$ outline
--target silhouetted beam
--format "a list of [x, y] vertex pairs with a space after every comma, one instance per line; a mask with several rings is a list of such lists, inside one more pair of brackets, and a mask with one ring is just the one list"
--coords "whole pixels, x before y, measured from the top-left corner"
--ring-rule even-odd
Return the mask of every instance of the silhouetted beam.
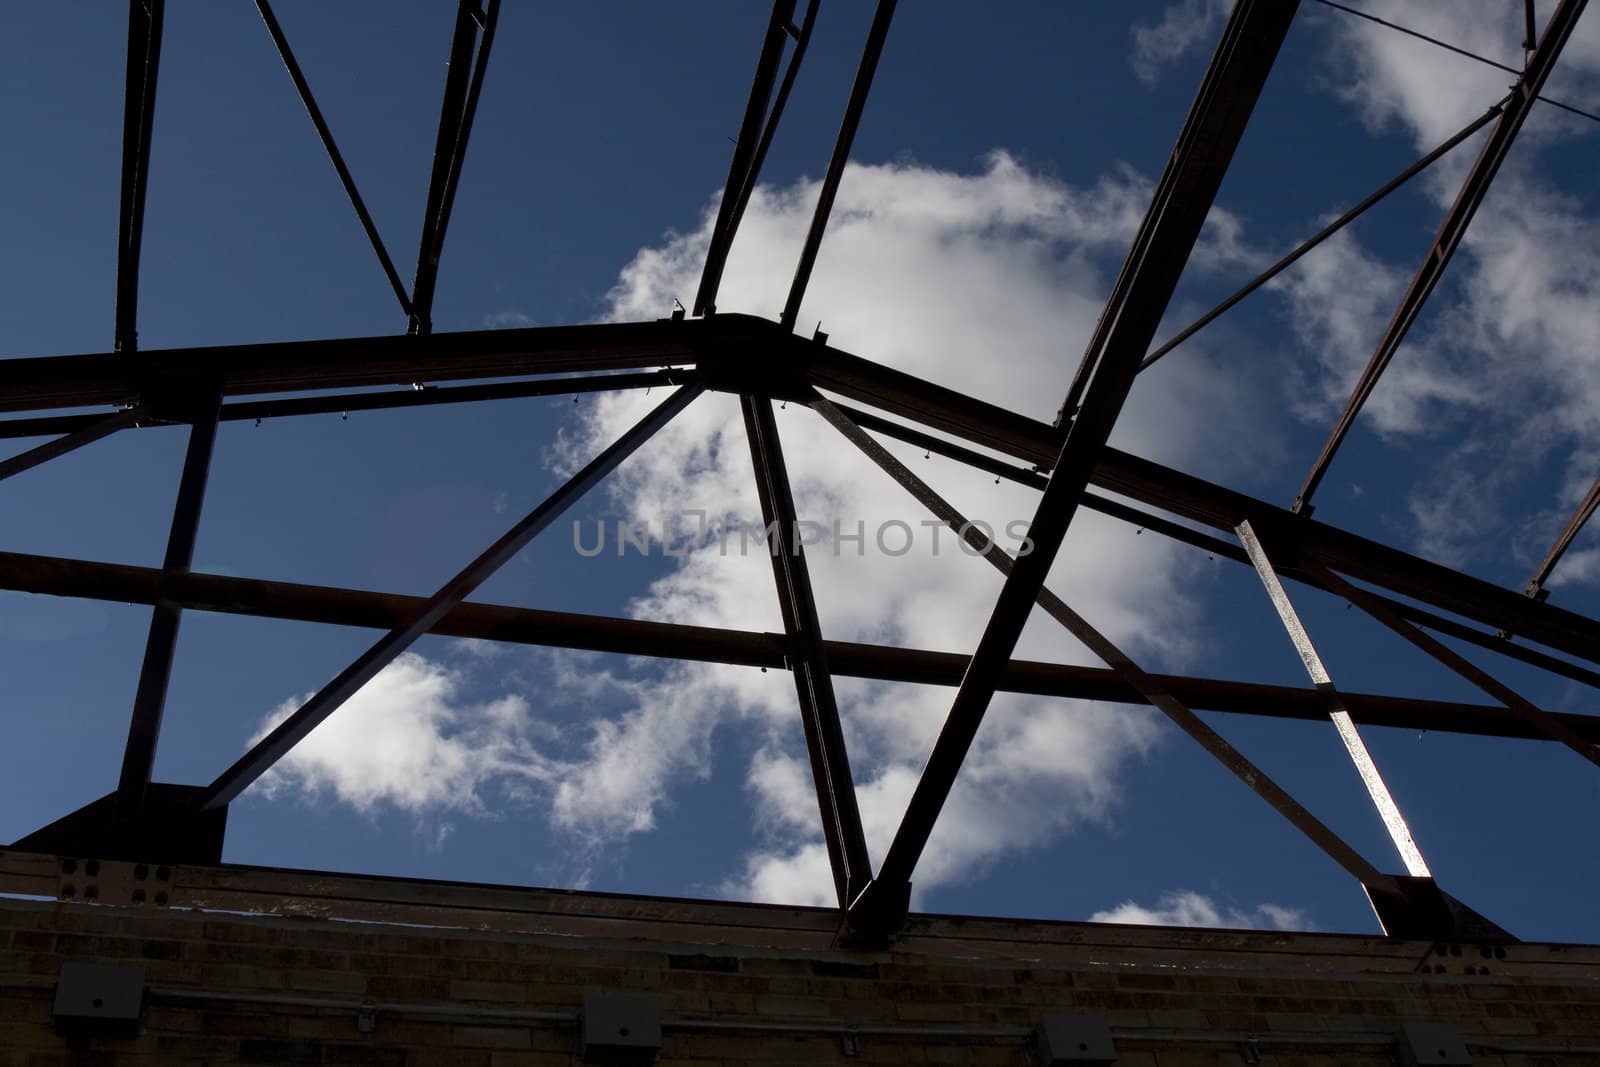
[[427, 195], [412, 294], [409, 333], [426, 335], [432, 331], [431, 314], [440, 258], [497, 23], [501, 0], [490, 0], [481, 11], [477, 0], [459, 0], [430, 180]]
[[774, 539], [770, 555], [789, 655], [788, 665], [796, 688], [822, 825], [840, 907], [844, 908], [871, 879], [871, 867], [807, 562], [799, 538], [798, 520], [783, 451], [769, 399], [742, 396], [741, 404], [764, 524]]
[[[1259, 529], [1271, 529], [1274, 543], [1292, 551], [1279, 565], [1294, 577], [1300, 552], [1342, 573], [1420, 602], [1594, 662], [1600, 662], [1600, 622], [1531, 598], [1252, 497], [1108, 446], [1101, 450], [1091, 481], [1095, 486], [1228, 534], [1247, 518]], [[1053, 463], [1061, 433], [1050, 425], [827, 346], [815, 345], [806, 373], [816, 387], [1044, 468]]]
[[[791, 54], [770, 110], [752, 161], [736, 197], [730, 222], [728, 249], [756, 187], [762, 167], [769, 152], [810, 42], [822, 0], [810, 0], [795, 37], [795, 48]], [[707, 311], [714, 309], [715, 288]]]
[[144, 351], [136, 360], [105, 354], [0, 359], [0, 412], [135, 403], [147, 388], [207, 376], [219, 376], [225, 396], [688, 365], [698, 362], [697, 348], [760, 343], [773, 335], [770, 322], [765, 332], [753, 331], [741, 316], [720, 316], [713, 322], [648, 322], [441, 333], [423, 337], [394, 336]]
[[114, 337], [114, 347], [117, 352], [133, 352], [137, 346], [137, 312], [140, 258], [164, 12], [164, 0], [130, 0], [124, 103]]
[[[1041, 588], [1036, 603], [1180, 729], [1301, 831], [1339, 865], [1367, 886], [1383, 882], [1383, 875], [1340, 836], [1314, 816], [1272, 779], [1143, 670], [1132, 658], [1048, 588]], [[830, 402], [820, 398], [812, 403], [817, 411], [880, 468], [1000, 572], [1009, 575], [1016, 561], [961, 513]]]
[[1394, 313], [1337, 422], [1309, 472], [1291, 510], [1298, 512], [1306, 511], [1319, 484], [1360, 411], [1409, 331], [1445, 270], [1552, 70], [1586, 5], [1587, 0], [1562, 0], [1555, 10], [1527, 66], [1512, 90], [1511, 97], [1475, 162], [1438, 231], [1423, 262]]
[[1565, 744], [1586, 760], [1600, 767], [1600, 752], [1593, 743], [1566, 728], [1564, 724], [1454, 651], [1391, 612], [1369, 593], [1344, 581], [1330, 571], [1322, 570], [1319, 575], [1334, 591], [1474, 685], [1500, 701], [1536, 729]]
[[[419, 337], [387, 337], [148, 351], [133, 360], [111, 354], [0, 359], [0, 412], [135, 403], [149, 384], [175, 383], [214, 372], [222, 376], [225, 395], [238, 395], [651, 367], [727, 364], [750, 367], [749, 352], [774, 353], [761, 367], [795, 367], [803, 379], [785, 395], [803, 401], [810, 385], [1048, 470], [1059, 453], [1061, 432], [1049, 424], [817, 342], [782, 335], [776, 323], [744, 315], [720, 314], [711, 319], [467, 332]], [[1102, 451], [1092, 479], [1096, 486], [1229, 535], [1245, 518], [1287, 546], [1360, 581], [1593, 662], [1600, 662], [1600, 622], [1505, 589], [1108, 446]], [[1279, 562], [1290, 577], [1298, 570], [1293, 554]], [[51, 422], [45, 430], [82, 428]]]
[[866, 103], [896, 6], [896, 0], [878, 0], [830, 161], [819, 191], [819, 196], [779, 323], [787, 333], [794, 329], [831, 211]]
[[1529, 581], [1526, 591], [1529, 596], [1537, 596], [1541, 594], [1544, 584], [1572, 542], [1600, 505], [1600, 476], [1594, 483]]
[[[608, 373], [462, 386], [401, 389], [240, 402], [223, 405], [218, 418], [223, 422], [401, 408], [660, 387], [683, 384], [695, 376], [694, 370], [672, 370]], [[104, 420], [104, 415], [74, 415], [0, 421], [0, 439], [58, 432], [78, 432]], [[134, 417], [147, 426], [169, 425], [160, 422], [146, 423], [142, 417]]]
[[0, 462], [0, 481], [92, 443], [120, 430], [134, 425], [142, 415], [142, 410], [132, 408], [109, 415], [87, 415], [85, 424], [73, 428], [59, 437]]
[[714, 313], [716, 298], [729, 250], [738, 225], [742, 194], [752, 179], [757, 149], [785, 46], [788, 27], [792, 22], [796, 0], [774, 0], [738, 137], [736, 141], [691, 313], [698, 316]]
[[[1485, 632], [1402, 601], [1373, 594], [1380, 603], [1400, 617], [1446, 635], [1600, 689], [1600, 674], [1568, 661], [1511, 642], [1496, 634]], [[858, 425], [1032, 488], [1041, 489], [1047, 479], [1036, 471], [1026, 469], [846, 405], [834, 405]], [[1235, 542], [1229, 542], [1114, 499], [1086, 491], [1082, 503], [1084, 507], [1158, 533], [1238, 563], [1250, 565], [1248, 554]], [[1282, 576], [1316, 588], [1324, 588], [1313, 572], [1284, 568], [1279, 571]]]
[[[420, 597], [190, 572], [163, 581], [160, 569], [0, 551], [0, 588], [33, 594], [143, 604], [164, 596], [188, 610], [388, 630], [412, 616], [426, 600]], [[462, 602], [429, 630], [436, 635], [783, 670], [787, 651], [784, 635]], [[1345, 692], [1346, 705], [1357, 722], [1377, 726], [1547, 741], [1546, 737], [1502, 707]], [[1150, 676], [1190, 707], [1202, 710], [1326, 722], [1326, 705], [1314, 689], [1167, 675]], [[965, 654], [825, 640], [830, 667], [836, 676], [946, 686], [958, 684], [969, 658]], [[1103, 668], [1012, 660], [1001, 688], [1009, 692], [1130, 704], [1143, 703], [1138, 692]], [[1552, 712], [1575, 733], [1600, 744], [1600, 716]]]
[[500, 568], [698, 396], [703, 389], [697, 385], [683, 385], [568, 480], [440, 588], [400, 624], [386, 634], [230, 766], [208, 786], [200, 806], [205, 810], [228, 804], [352, 696]]
[[1029, 530], [1034, 550], [1020, 559], [1007, 577], [961, 685], [876, 878], [851, 909], [864, 918], [888, 909], [909, 882], [1045, 580], [1182, 272], [1298, 6], [1293, 0], [1239, 0], [1235, 7], [1093, 340], [1086, 361], [1093, 371]]

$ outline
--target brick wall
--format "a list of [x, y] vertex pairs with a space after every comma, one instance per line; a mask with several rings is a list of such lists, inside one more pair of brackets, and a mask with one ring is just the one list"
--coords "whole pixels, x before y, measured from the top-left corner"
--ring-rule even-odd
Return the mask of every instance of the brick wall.
[[[887, 951], [839, 950], [833, 914], [818, 910], [326, 876], [243, 868], [143, 870], [111, 863], [64, 873], [61, 859], [0, 853], [0, 891], [35, 894], [0, 901], [0, 1066], [246, 1064], [525, 1067], [575, 1064], [576, 1017], [585, 990], [632, 991], [658, 997], [664, 1032], [660, 1064], [1024, 1064], [1024, 1039], [1043, 1013], [1093, 1014], [1110, 1024], [1122, 1064], [1146, 1067], [1258, 1063], [1273, 1065], [1391, 1064], [1401, 1022], [1427, 1020], [1456, 1025], [1479, 1064], [1600, 1064], [1600, 948], [1526, 944], [1494, 950], [1350, 936], [1162, 929], [923, 916]], [[135, 1038], [70, 1040], [51, 1031], [55, 978], [67, 960], [142, 965], [149, 991], [144, 1034]]]

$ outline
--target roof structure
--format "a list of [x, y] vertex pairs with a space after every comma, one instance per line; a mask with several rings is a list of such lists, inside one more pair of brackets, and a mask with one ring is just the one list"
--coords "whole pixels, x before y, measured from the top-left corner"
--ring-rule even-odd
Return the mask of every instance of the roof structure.
[[[788, 670], [792, 677], [843, 929], [865, 943], [890, 938], [905, 925], [917, 864], [995, 694], [1006, 691], [1151, 704], [1360, 883], [1391, 936], [1490, 942], [1512, 936], [1437, 884], [1361, 735], [1365, 725], [1543, 740], [1600, 766], [1600, 719], [1545, 710], [1440, 639], [1444, 637], [1590, 687], [1600, 684], [1600, 622], [1547, 600], [1546, 581], [1600, 500], [1598, 480], [1524, 589], [1504, 588], [1317, 518], [1317, 492], [1355, 421], [1443, 275], [1570, 38], [1586, 3], [1560, 0], [1538, 27], [1529, 0], [1527, 61], [1506, 98], [1163, 345], [1156, 335], [1299, 6], [1290, 0], [1236, 2], [1109, 298], [1051, 424], [914, 376], [795, 329], [897, 5], [878, 0], [784, 308], [776, 319], [717, 311], [719, 287], [811, 39], [820, 2], [774, 1], [693, 305], [658, 321], [435, 333], [432, 314], [439, 264], [500, 15], [500, 0], [459, 0], [413, 281], [408, 287], [383, 243], [269, 2], [256, 4], [407, 322], [405, 335], [163, 350], [138, 345], [140, 253], [163, 23], [163, 0], [130, 4], [113, 352], [0, 361], [0, 437], [46, 439], [0, 462], [4, 479], [135, 426], [169, 426], [189, 437], [165, 557], [156, 568], [0, 551], [0, 587], [32, 593], [148, 604], [153, 609], [119, 779], [104, 796], [14, 842], [17, 850], [166, 863], [219, 861], [229, 804], [425, 633]], [[190, 565], [220, 422], [663, 386], [666, 399], [428, 597], [192, 572]], [[1394, 301], [1393, 315], [1294, 501], [1259, 500], [1108, 444], [1139, 373], [1431, 163], [1482, 130], [1487, 134], [1424, 259]], [[751, 632], [483, 604], [471, 597], [491, 575], [706, 391], [736, 395], [744, 418], [784, 631]], [[1005, 576], [977, 646], [964, 654], [830, 640], [822, 629], [774, 406], [785, 401], [812, 410]], [[1299, 688], [1150, 673], [1046, 583], [1075, 515], [1097, 511], [1255, 571], [1305, 664], [1309, 685]], [[195, 610], [374, 628], [383, 636], [241, 756], [204, 783], [152, 781], [180, 615]], [[886, 854], [869, 856], [833, 680], [839, 676], [956, 686], [946, 719]], [[1204, 710], [1333, 722], [1402, 860], [1401, 871], [1361, 853], [1195, 713]], [[1332, 593], [1484, 692], [1484, 704], [1341, 691], [1325, 669], [1294, 602], [1306, 587]], [[1027, 552], [1013, 556], [885, 447], [898, 440], [1038, 491]], [[1094, 653], [1100, 668], [1014, 659], [1023, 626], [1037, 607]]]

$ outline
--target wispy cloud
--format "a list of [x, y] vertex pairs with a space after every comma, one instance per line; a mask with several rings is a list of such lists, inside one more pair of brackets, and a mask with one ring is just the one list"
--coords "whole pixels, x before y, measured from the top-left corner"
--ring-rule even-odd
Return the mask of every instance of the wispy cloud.
[[1162, 894], [1155, 906], [1145, 906], [1129, 900], [1113, 908], [1094, 913], [1089, 921], [1127, 924], [1275, 930], [1305, 930], [1314, 928], [1303, 911], [1270, 903], [1245, 908], [1219, 903], [1212, 898], [1193, 891], [1179, 890]]
[[[254, 791], [269, 798], [280, 796], [329, 797], [369, 814], [387, 807], [424, 817], [448, 813], [483, 814], [492, 809], [487, 794], [525, 791], [530, 784], [550, 781], [559, 768], [541, 754], [535, 738], [548, 731], [533, 718], [526, 698], [511, 693], [483, 703], [463, 698], [464, 678], [457, 670], [415, 654], [404, 654], [311, 733], [255, 785]], [[286, 701], [265, 716], [250, 742], [259, 740], [297, 709], [310, 694]], [[435, 840], [442, 846], [447, 828]]]
[[1134, 49], [1129, 62], [1137, 77], [1147, 85], [1156, 83], [1166, 67], [1210, 42], [1231, 6], [1229, 0], [1182, 0], [1168, 6], [1158, 23], [1136, 23], [1132, 29]]
[[483, 327], [491, 329], [525, 328], [537, 325], [536, 319], [520, 310], [509, 309], [485, 315], [483, 321]]

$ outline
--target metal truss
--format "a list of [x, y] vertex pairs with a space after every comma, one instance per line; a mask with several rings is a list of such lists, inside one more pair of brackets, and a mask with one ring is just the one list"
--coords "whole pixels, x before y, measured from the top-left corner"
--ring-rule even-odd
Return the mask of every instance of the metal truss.
[[[441, 251], [498, 20], [499, 1], [459, 0], [413, 286], [404, 287], [267, 0], [256, 6], [401, 306], [407, 335], [135, 352], [139, 250], [162, 24], [161, 0], [131, 0], [113, 352], [0, 360], [0, 437], [49, 439], [0, 462], [0, 480], [132, 427], [187, 426], [189, 437], [166, 554], [159, 569], [0, 551], [0, 589], [151, 605], [152, 618], [116, 789], [21, 839], [12, 848], [162, 864], [219, 862], [229, 803], [418, 638], [427, 633], [777, 669], [792, 673], [846, 942], [881, 944], [905, 925], [914, 870], [995, 693], [1008, 692], [1154, 706], [1358, 880], [1390, 936], [1496, 942], [1513, 937], [1438, 887], [1358, 728], [1384, 726], [1556, 741], [1600, 765], [1600, 718], [1539, 708], [1438, 639], [1449, 638], [1600, 688], [1600, 621], [1549, 603], [1543, 584], [1600, 499], [1597, 481], [1524, 593], [1506, 589], [1311, 518], [1310, 498], [1343, 438], [1445, 269], [1585, 5], [1563, 0], [1537, 38], [1529, 14], [1529, 63], [1508, 96], [1160, 348], [1153, 339], [1295, 14], [1293, 0], [1238, 0], [1055, 424], [1046, 424], [793, 332], [896, 6], [879, 1], [790, 291], [778, 321], [715, 311], [726, 262], [808, 45], [822, 0], [774, 2], [692, 313], [650, 322], [434, 334], [431, 314]], [[674, 385], [670, 396], [428, 598], [195, 573], [190, 568], [217, 427], [223, 421], [639, 388]], [[1492, 122], [1496, 125], [1292, 509], [1281, 508], [1107, 445], [1136, 375], [1406, 181]], [[468, 599], [480, 584], [705, 390], [740, 398], [771, 555], [784, 632], [750, 632], [498, 606]], [[1004, 586], [971, 656], [828, 639], [821, 629], [772, 401], [806, 404], [1004, 575]], [[1044, 583], [1078, 509], [1094, 510], [1255, 569], [1306, 665], [1310, 688], [1150, 674]], [[189, 609], [372, 628], [384, 634], [363, 654], [208, 785], [151, 782], [180, 615]], [[887, 853], [875, 870], [863, 834], [833, 676], [956, 687], [951, 709]], [[1198, 716], [1199, 710], [1334, 723], [1391, 837], [1405, 874], [1390, 873], [1355, 850]], [[1492, 696], [1492, 705], [1338, 691], [1291, 602], [1284, 580], [1339, 596]], [[1009, 557], [880, 442], [899, 439], [1040, 492], [1028, 555]], [[1014, 659], [1015, 643], [1036, 605], [1105, 663], [1094, 668]]]

